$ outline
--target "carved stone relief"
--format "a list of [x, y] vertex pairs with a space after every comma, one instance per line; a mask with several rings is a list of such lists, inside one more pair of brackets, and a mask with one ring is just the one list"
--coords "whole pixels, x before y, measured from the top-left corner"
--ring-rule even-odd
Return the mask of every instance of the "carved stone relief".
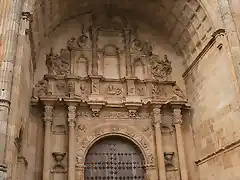
[[166, 93], [164, 85], [162, 85], [154, 84], [152, 88], [152, 96], [155, 98], [160, 98], [158, 97], [166, 98], [167, 96], [167, 91]]
[[181, 89], [176, 85], [174, 85], [173, 88], [173, 92], [176, 97], [177, 95], [176, 100], [178, 98], [182, 99], [186, 99], [186, 97]]
[[153, 55], [153, 57], [152, 55], [150, 59], [151, 71], [152, 75], [158, 80], [161, 80], [165, 78], [169, 75], [170, 75], [172, 71], [171, 63], [168, 59], [166, 54], [164, 57], [164, 60], [160, 60], [159, 56], [157, 55]]
[[40, 80], [35, 86], [33, 94], [35, 96], [42, 96], [47, 95], [48, 91], [48, 83], [47, 81], [43, 79], [44, 80]]
[[106, 89], [105, 88], [105, 93], [109, 95], [118, 95], [116, 96], [121, 95], [122, 95], [123, 91], [122, 88], [112, 85], [108, 85]]
[[86, 154], [88, 149], [96, 140], [109, 134], [114, 134], [126, 137], [128, 137], [136, 143], [143, 152], [144, 156], [145, 156], [145, 160], [147, 164], [155, 164], [154, 160], [153, 151], [153, 150], [149, 148], [152, 147], [152, 146], [148, 140], [136, 130], [132, 128], [126, 126], [116, 125], [112, 125], [109, 124], [94, 128], [93, 132], [87, 132], [88, 136], [82, 139], [82, 141], [78, 142], [79, 145], [77, 151], [77, 158], [76, 156], [77, 165], [79, 166], [83, 165], [84, 161], [84, 158]]
[[48, 74], [51, 75], [68, 75], [70, 72], [70, 54], [68, 50], [67, 49], [63, 49], [60, 51], [60, 55], [53, 54], [53, 49], [51, 49], [50, 53], [46, 55], [46, 65], [48, 69]]

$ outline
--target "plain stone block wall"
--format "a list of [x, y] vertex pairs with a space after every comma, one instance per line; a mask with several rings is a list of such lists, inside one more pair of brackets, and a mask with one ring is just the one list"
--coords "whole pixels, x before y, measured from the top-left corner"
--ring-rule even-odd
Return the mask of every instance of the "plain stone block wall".
[[[225, 48], [226, 44], [225, 43], [220, 51], [216, 46], [219, 44], [214, 44], [214, 45], [193, 69], [192, 71], [186, 79], [186, 84], [189, 101], [193, 109], [192, 120], [194, 140], [196, 151], [196, 159], [199, 160], [198, 167], [201, 180], [207, 180], [226, 179], [233, 180], [239, 178], [239, 169], [234, 166], [232, 161], [240, 163], [239, 158], [235, 158], [236, 154], [231, 149], [233, 145], [230, 145], [238, 140], [240, 136], [239, 123], [239, 98], [236, 87], [234, 83], [234, 78], [232, 68], [232, 61]], [[221, 150], [221, 148], [225, 148], [225, 150]]]

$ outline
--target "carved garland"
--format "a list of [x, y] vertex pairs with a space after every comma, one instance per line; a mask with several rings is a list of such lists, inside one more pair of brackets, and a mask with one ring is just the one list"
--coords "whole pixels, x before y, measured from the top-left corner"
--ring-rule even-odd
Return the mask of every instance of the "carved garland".
[[131, 128], [131, 129], [124, 127], [119, 127], [119, 125], [113, 125], [109, 126], [105, 127], [100, 127], [96, 128], [92, 134], [86, 137], [86, 138], [79, 142], [80, 146], [78, 149], [76, 155], [77, 153], [76, 162], [77, 166], [83, 166], [85, 157], [88, 151], [92, 144], [101, 138], [110, 135], [119, 135], [127, 138], [135, 142], [142, 151], [143, 155], [144, 155], [146, 164], [150, 165], [154, 165], [154, 158], [152, 149], [150, 149], [151, 145], [150, 144], [145, 138], [145, 137]]

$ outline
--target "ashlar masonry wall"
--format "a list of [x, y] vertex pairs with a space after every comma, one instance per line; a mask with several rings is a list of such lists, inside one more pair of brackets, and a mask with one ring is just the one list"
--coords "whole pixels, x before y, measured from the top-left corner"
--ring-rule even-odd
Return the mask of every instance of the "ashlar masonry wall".
[[218, 36], [215, 43], [213, 44], [192, 68], [185, 77], [188, 97], [189, 97], [189, 101], [192, 107], [192, 124], [196, 154], [196, 163], [198, 167], [200, 179], [205, 180], [227, 179], [231, 180], [240, 178], [239, 170], [240, 156], [236, 153], [238, 148], [236, 144], [240, 137], [239, 122], [238, 118], [240, 114], [239, 109], [239, 102], [238, 87], [236, 83], [236, 78], [231, 58], [225, 38], [222, 33], [222, 36]]

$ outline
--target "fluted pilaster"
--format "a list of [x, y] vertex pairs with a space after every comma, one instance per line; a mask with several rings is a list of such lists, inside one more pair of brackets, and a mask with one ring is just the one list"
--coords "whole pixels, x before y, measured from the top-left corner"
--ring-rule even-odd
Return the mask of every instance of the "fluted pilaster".
[[180, 169], [181, 179], [184, 180], [188, 180], [188, 176], [186, 163], [184, 147], [182, 133], [181, 125], [183, 121], [181, 111], [182, 110], [178, 107], [177, 107], [173, 109], [173, 123], [175, 128], [176, 134], [177, 145], [179, 161]]
[[[5, 168], [5, 157], [7, 134], [7, 125], [10, 105], [13, 73], [13, 69], [16, 55], [17, 46], [18, 40], [17, 42], [18, 36], [20, 23], [22, 7], [23, 7], [23, 0], [17, 0], [13, 1], [7, 0], [1, 0], [0, 3], [0, 43], [0, 88], [1, 86], [0, 93], [0, 124], [1, 128], [0, 133], [0, 142], [1, 146], [0, 153], [0, 166]], [[0, 168], [0, 178], [3, 173], [2, 168]]]
[[68, 168], [68, 180], [75, 180], [75, 164], [76, 160], [75, 145], [76, 140], [75, 136], [75, 132], [76, 116], [76, 105], [69, 105], [68, 108], [68, 118], [69, 136], [69, 146], [68, 161], [69, 159]]
[[154, 108], [153, 111], [153, 124], [155, 131], [156, 147], [157, 155], [157, 159], [159, 176], [159, 180], [166, 180], [166, 173], [165, 169], [164, 156], [162, 140], [161, 127], [162, 118], [161, 109], [159, 108]]
[[51, 128], [53, 117], [53, 106], [47, 105], [45, 105], [44, 119], [45, 125], [45, 130], [44, 147], [44, 154], [43, 171], [43, 180], [50, 180], [50, 176], [51, 162]]

